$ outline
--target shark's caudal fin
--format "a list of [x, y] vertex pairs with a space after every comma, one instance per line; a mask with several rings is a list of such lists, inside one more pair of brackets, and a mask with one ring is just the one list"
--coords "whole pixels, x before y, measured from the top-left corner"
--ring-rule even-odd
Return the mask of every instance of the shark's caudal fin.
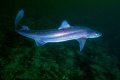
[[17, 15], [15, 19], [15, 30], [16, 30], [17, 25], [20, 20], [23, 16], [24, 15], [24, 11], [22, 10], [20, 10]]

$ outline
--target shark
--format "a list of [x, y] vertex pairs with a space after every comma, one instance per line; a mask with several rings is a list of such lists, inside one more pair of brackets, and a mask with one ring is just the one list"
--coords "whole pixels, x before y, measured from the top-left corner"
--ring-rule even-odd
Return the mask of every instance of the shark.
[[68, 23], [66, 20], [63, 20], [63, 21], [59, 27], [60, 28], [55, 29], [45, 30], [30, 30], [27, 26], [23, 25], [21, 29], [18, 29], [17, 27], [19, 22], [24, 15], [24, 10], [20, 10], [17, 15], [15, 19], [15, 31], [16, 31], [20, 34], [28, 38], [34, 39], [37, 46], [41, 46], [47, 43], [58, 42], [62, 42], [70, 40], [77, 40], [79, 42], [80, 50], [81, 51], [82, 51], [86, 42], [86, 39], [89, 38], [94, 38], [98, 37], [102, 35], [103, 34], [99, 32], [83, 26], [72, 26], [69, 24]]

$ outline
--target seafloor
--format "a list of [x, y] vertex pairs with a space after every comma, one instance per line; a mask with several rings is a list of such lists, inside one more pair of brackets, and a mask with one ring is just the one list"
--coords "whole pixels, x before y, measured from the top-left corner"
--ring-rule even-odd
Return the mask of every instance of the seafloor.
[[[96, 0], [98, 1], [92, 0], [76, 0], [72, 1], [68, 0], [36, 0], [32, 1], [28, 0], [21, 0], [23, 1], [17, 0], [5, 0], [0, 3], [1, 8], [0, 15], [0, 79], [3, 80], [27, 80], [82, 80], [120, 80], [120, 46], [119, 48], [120, 42], [120, 4], [119, 6], [120, 0], [119, 2], [115, 0], [114, 1], [110, 0]], [[79, 45], [77, 41], [75, 40], [57, 43], [48, 43], [43, 46], [39, 47], [35, 44], [34, 40], [25, 37], [15, 32], [14, 20], [19, 10], [21, 10], [22, 8], [25, 12], [25, 17], [21, 20], [19, 24], [19, 29], [23, 25], [27, 25], [30, 29], [35, 30], [44, 30], [49, 29], [58, 28], [63, 20], [67, 20], [69, 24], [73, 26], [76, 25], [81, 26], [85, 26], [102, 33], [102, 36], [98, 38], [88, 39], [87, 40], [84, 49], [80, 53], [79, 49]]]

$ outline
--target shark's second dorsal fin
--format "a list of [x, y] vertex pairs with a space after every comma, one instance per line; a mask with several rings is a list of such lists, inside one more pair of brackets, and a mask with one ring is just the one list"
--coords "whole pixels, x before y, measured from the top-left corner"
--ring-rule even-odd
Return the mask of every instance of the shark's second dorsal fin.
[[58, 29], [60, 29], [69, 28], [70, 26], [66, 20], [64, 20], [61, 25]]
[[19, 30], [31, 30], [26, 26], [22, 26], [22, 29]]

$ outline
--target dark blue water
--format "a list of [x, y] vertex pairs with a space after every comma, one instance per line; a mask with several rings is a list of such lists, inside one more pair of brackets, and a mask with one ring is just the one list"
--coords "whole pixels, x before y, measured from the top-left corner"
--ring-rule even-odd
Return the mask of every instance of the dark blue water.
[[[33, 0], [35, 1], [29, 0], [5, 0], [1, 2], [0, 15], [0, 51], [0, 74], [0, 78], [4, 80], [22, 79], [35, 80], [120, 80], [120, 76], [119, 78], [120, 72], [120, 47], [119, 49], [120, 41], [120, 23], [119, 25], [120, 19], [120, 7], [119, 5], [120, 1], [114, 0], [115, 1], [109, 0], [73, 0]], [[73, 40], [60, 43], [52, 43], [44, 44], [46, 45], [40, 47], [36, 46], [34, 40], [29, 39], [18, 34], [14, 29], [14, 21], [17, 14], [19, 10], [21, 10], [22, 8], [25, 12], [25, 17], [21, 20], [19, 24], [19, 29], [23, 25], [27, 25], [30, 29], [39, 30], [44, 30], [48, 29], [59, 28], [60, 25], [63, 20], [67, 20], [70, 25], [75, 26], [85, 26], [94, 30], [98, 31], [102, 33], [102, 36], [98, 38], [92, 39], [87, 39], [85, 46], [82, 52], [79, 51], [79, 45], [77, 41]]]

